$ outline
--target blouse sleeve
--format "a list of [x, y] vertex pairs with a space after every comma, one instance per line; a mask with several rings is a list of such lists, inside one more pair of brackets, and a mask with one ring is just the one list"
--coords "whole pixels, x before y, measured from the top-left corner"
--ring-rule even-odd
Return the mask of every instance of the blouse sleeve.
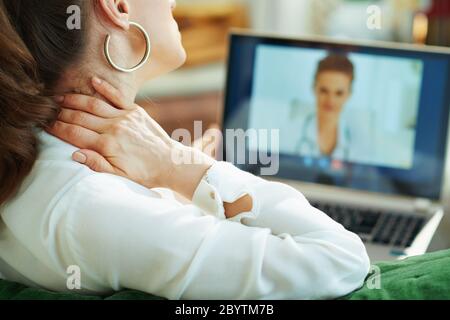
[[[93, 288], [120, 290], [124, 288], [133, 289], [172, 299], [319, 299], [340, 297], [360, 287], [369, 269], [369, 261], [363, 244], [357, 236], [347, 231], [324, 214], [311, 206], [299, 192], [285, 185], [266, 181], [239, 170], [231, 165], [218, 162], [210, 170], [202, 191], [197, 190], [197, 202], [202, 196], [209, 196], [218, 203], [209, 212], [200, 205], [183, 205], [173, 199], [151, 197], [140, 191], [139, 187], [108, 175], [97, 175], [86, 178], [78, 184], [67, 200], [67, 213], [60, 226], [60, 245], [66, 263], [79, 265], [85, 284]], [[232, 201], [247, 193], [252, 197], [254, 205], [251, 212], [241, 214], [232, 220], [224, 219], [222, 201]]]

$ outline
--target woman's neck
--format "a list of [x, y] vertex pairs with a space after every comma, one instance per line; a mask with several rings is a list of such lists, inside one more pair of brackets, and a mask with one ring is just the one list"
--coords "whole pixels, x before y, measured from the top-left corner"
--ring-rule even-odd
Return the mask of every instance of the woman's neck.
[[137, 89], [139, 85], [134, 77], [128, 74], [122, 74], [118, 75], [106, 70], [100, 70], [96, 68], [91, 71], [68, 71], [62, 78], [59, 84], [55, 90], [57, 94], [64, 94], [75, 93], [82, 94], [99, 98], [104, 98], [96, 93], [96, 92], [92, 85], [92, 78], [97, 77], [106, 81], [119, 90], [129, 102], [134, 102], [137, 94]]
[[[130, 101], [134, 102], [138, 89], [143, 83], [142, 75], [138, 72], [132, 73], [125, 73], [114, 70], [106, 61], [103, 51], [99, 49], [94, 53], [86, 52], [83, 61], [68, 69], [62, 77], [56, 89], [55, 87], [56, 94], [78, 93], [102, 98], [95, 91], [92, 85], [92, 78], [96, 76], [108, 82], [120, 91]], [[140, 52], [127, 37], [125, 32], [122, 37], [115, 37], [111, 49], [115, 62], [121, 65], [126, 66], [135, 61], [139, 61]], [[96, 48], [103, 48], [104, 42], [106, 35], [104, 31], [98, 30], [89, 41], [89, 47]]]

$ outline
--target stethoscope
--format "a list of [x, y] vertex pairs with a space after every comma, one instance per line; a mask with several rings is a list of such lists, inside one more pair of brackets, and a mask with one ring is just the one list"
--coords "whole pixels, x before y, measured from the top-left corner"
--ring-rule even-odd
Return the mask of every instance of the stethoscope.
[[[313, 122], [315, 118], [315, 114], [310, 114], [305, 120], [300, 139], [299, 140], [296, 145], [295, 152], [298, 154], [309, 155], [313, 155], [314, 150], [318, 150], [315, 142], [308, 138], [308, 131]], [[343, 146], [344, 158], [346, 160], [348, 160], [350, 151], [349, 147], [349, 143], [348, 143]], [[344, 136], [346, 141], [351, 142], [351, 132], [347, 126], [344, 130]], [[306, 150], [306, 152], [300, 152]]]

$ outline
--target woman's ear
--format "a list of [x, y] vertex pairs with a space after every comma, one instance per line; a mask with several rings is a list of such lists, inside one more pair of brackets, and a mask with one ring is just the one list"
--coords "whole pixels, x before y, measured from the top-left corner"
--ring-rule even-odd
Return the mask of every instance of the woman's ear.
[[129, 4], [127, 0], [99, 0], [101, 10], [105, 16], [108, 21], [114, 25], [125, 30], [129, 30], [129, 12], [130, 8]]

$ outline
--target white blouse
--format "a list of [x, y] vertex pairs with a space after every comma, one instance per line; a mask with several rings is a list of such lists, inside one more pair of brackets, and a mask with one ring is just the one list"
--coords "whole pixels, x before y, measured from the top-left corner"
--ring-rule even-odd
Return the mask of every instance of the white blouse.
[[[70, 159], [76, 148], [45, 133], [41, 133], [42, 147], [39, 158], [31, 174], [22, 185], [20, 193], [0, 210], [0, 272], [6, 279], [61, 292], [71, 292], [67, 284], [74, 267], [79, 269], [81, 289], [75, 289], [78, 293], [95, 294], [106, 294], [123, 289], [133, 289], [172, 299], [322, 299], [340, 297], [360, 287], [369, 270], [370, 264], [364, 245], [358, 237], [309, 204], [300, 192], [286, 185], [267, 181], [240, 170], [228, 163], [218, 162], [208, 172], [208, 179], [201, 182], [195, 193], [192, 204], [183, 204], [167, 189], [148, 189], [121, 177], [96, 173]], [[244, 194], [249, 194], [253, 200], [253, 209], [232, 219], [225, 219], [222, 201], [233, 202]]]

